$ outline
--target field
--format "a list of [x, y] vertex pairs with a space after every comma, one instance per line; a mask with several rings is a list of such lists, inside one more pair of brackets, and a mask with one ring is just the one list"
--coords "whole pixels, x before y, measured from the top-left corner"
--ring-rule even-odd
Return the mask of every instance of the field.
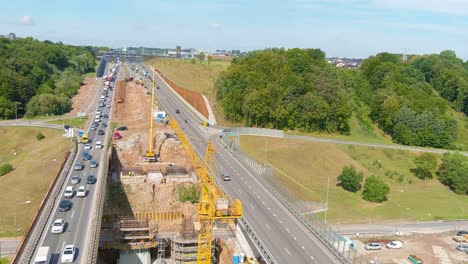
[[84, 117], [76, 117], [72, 118], [64, 119], [50, 121], [46, 122], [52, 124], [65, 125], [70, 125], [73, 127], [83, 129], [84, 127], [84, 125], [88, 119], [88, 117], [86, 116]]
[[[21, 236], [29, 225], [53, 179], [56, 175], [65, 156], [70, 146], [69, 142], [62, 135], [63, 131], [43, 128], [16, 127], [12, 128], [0, 127], [0, 164], [11, 163], [15, 169], [12, 172], [0, 177], [0, 188], [2, 192], [0, 203], [0, 237], [11, 236]], [[17, 227], [22, 229], [20, 232], [15, 232], [14, 217], [15, 204], [30, 200], [31, 204], [16, 205]], [[36, 139], [36, 134], [40, 132], [46, 136], [41, 142]]]
[[[273, 138], [268, 138], [265, 144], [265, 139], [252, 136], [241, 136], [241, 148], [251, 156], [263, 163], [265, 158], [265, 145], [266, 150], [267, 163], [279, 171], [275, 176], [285, 186], [301, 199], [311, 201], [326, 202], [327, 176], [330, 176], [329, 205], [328, 220], [334, 224], [347, 223], [373, 223], [385, 221], [425, 220], [453, 219], [468, 218], [468, 196], [457, 195], [453, 193], [436, 179], [431, 179], [426, 181], [416, 178], [409, 170], [414, 167], [412, 160], [419, 154], [406, 151], [312, 142]], [[389, 184], [391, 191], [388, 201], [381, 204], [367, 202], [361, 199], [361, 193], [350, 193], [337, 186], [336, 178], [341, 172], [342, 167], [351, 164], [367, 176], [373, 174], [380, 176]]]
[[165, 58], [158, 58], [147, 61], [146, 63], [153, 66], [167, 76], [167, 77], [178, 85], [184, 88], [202, 93], [208, 98], [212, 107], [217, 121], [219, 125], [229, 125], [224, 119], [224, 115], [222, 111], [221, 106], [217, 103], [214, 83], [219, 74], [230, 65], [230, 61], [219, 60], [215, 60], [209, 63], [205, 61], [202, 65], [198, 60], [194, 65], [189, 60], [171, 59]]

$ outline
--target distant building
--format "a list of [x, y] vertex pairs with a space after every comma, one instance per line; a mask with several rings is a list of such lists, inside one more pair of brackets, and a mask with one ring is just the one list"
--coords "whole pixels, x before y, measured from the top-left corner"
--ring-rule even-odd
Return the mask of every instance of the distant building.
[[16, 35], [14, 33], [10, 33], [7, 35], [8, 39], [13, 40], [17, 39], [16, 38]]
[[170, 57], [179, 58], [190, 59], [195, 57], [197, 53], [198, 52], [194, 49], [181, 49], [179, 45], [178, 48], [174, 49], [169, 49], [167, 52], [166, 56]]

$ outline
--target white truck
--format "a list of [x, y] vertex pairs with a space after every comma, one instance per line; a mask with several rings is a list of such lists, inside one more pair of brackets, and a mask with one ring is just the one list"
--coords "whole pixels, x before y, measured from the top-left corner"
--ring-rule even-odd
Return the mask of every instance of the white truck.
[[34, 260], [34, 264], [48, 264], [51, 258], [51, 254], [50, 249], [49, 247], [40, 247], [38, 251]]

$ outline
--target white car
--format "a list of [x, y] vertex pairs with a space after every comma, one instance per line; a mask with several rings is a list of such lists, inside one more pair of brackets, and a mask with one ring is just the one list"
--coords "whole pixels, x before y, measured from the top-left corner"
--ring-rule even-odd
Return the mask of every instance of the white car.
[[77, 197], [85, 197], [86, 195], [86, 191], [85, 186], [80, 186], [77, 191]]
[[91, 145], [89, 144], [85, 144], [84, 147], [85, 150], [90, 150], [91, 149]]
[[398, 249], [402, 248], [402, 242], [400, 241], [392, 241], [386, 245], [387, 248], [392, 249]]
[[64, 263], [70, 263], [74, 261], [74, 260], [76, 249], [74, 245], [66, 245], [64, 248], [64, 249], [61, 256], [61, 262]]
[[64, 193], [64, 197], [67, 198], [72, 198], [74, 194], [74, 191], [72, 186], [67, 186]]
[[55, 234], [59, 234], [64, 232], [64, 229], [65, 223], [64, 219], [56, 219], [52, 225], [52, 228], [51, 232]]
[[365, 249], [368, 250], [380, 250], [382, 249], [382, 245], [379, 243], [369, 243], [365, 245]]
[[102, 149], [103, 147], [102, 142], [101, 141], [97, 141], [96, 144], [95, 148], [98, 149]]

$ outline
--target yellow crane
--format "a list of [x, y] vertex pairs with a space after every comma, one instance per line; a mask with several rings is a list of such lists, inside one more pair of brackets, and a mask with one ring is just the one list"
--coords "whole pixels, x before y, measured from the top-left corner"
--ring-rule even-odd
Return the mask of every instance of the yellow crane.
[[198, 177], [201, 191], [198, 207], [198, 219], [200, 226], [198, 237], [197, 264], [211, 264], [212, 234], [213, 226], [216, 221], [225, 222], [232, 222], [241, 217], [242, 217], [242, 202], [236, 198], [233, 203], [229, 198], [216, 183], [214, 179], [213, 160], [214, 162], [215, 146], [210, 142], [208, 142], [203, 164], [195, 151], [175, 120], [171, 120], [171, 126], [175, 131], [186, 151], [194, 169]]
[[149, 146], [148, 150], [147, 155], [148, 162], [155, 162], [156, 160], [156, 158], [153, 149], [153, 137], [154, 109], [154, 104], [155, 106], [154, 99], [155, 101], [154, 94], [155, 81], [154, 76], [154, 71], [153, 69], [152, 88], [151, 106], [150, 121], [149, 140]]

